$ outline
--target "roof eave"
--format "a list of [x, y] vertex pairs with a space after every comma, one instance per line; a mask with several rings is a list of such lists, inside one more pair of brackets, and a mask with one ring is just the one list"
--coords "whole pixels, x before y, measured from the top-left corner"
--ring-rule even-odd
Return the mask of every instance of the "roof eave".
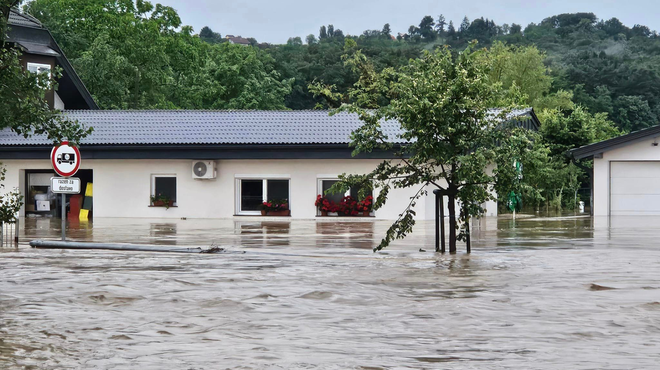
[[587, 145], [568, 151], [567, 154], [575, 159], [583, 159], [601, 155], [602, 153], [639, 142], [647, 139], [651, 137], [660, 137], [660, 124], [649, 128], [638, 131], [611, 139]]

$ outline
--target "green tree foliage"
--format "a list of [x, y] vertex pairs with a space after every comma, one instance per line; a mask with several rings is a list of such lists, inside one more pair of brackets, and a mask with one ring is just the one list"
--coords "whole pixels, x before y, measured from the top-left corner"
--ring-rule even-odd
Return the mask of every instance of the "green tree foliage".
[[[270, 55], [258, 49], [225, 43], [219, 35], [206, 26], [197, 37], [189, 26], [181, 26], [181, 20], [173, 8], [140, 0], [35, 0], [26, 4], [24, 10], [40, 19], [52, 32], [101, 107], [113, 109], [137, 109], [154, 108], [169, 109], [237, 107], [238, 102], [248, 102], [251, 109], [283, 109], [286, 96], [290, 93], [291, 81], [283, 79], [274, 69], [275, 64]], [[236, 73], [245, 74], [237, 78]]]
[[434, 31], [435, 22], [432, 16], [425, 16], [421, 21], [419, 25], [418, 32], [423, 39], [427, 41], [432, 41], [437, 38], [437, 34], [435, 30]]
[[204, 41], [210, 43], [221, 43], [226, 41], [222, 38], [220, 33], [217, 33], [207, 26], [205, 26], [200, 30], [199, 37]]
[[[499, 83], [505, 91], [509, 91], [513, 89], [517, 90], [517, 93], [522, 95], [524, 100], [519, 103], [529, 106], [533, 106], [550, 91], [552, 80], [547, 67], [543, 63], [546, 57], [544, 53], [540, 51], [534, 46], [510, 46], [498, 41], [493, 44], [488, 53], [484, 55], [490, 59], [492, 64], [489, 77], [493, 83]], [[500, 104], [494, 104], [495, 107]]]
[[392, 31], [391, 30], [390, 25], [391, 24], [387, 23], [383, 26], [382, 32], [381, 30], [381, 35], [387, 38], [390, 38], [391, 36]]
[[[452, 214], [455, 199], [460, 201], [461, 207], [457, 223], [450, 217], [450, 251], [456, 251], [456, 240], [468, 240], [468, 220], [483, 213], [482, 203], [494, 197], [489, 190], [496, 187], [510, 188], [515, 175], [510, 170], [511, 160], [530, 150], [532, 141], [526, 135], [528, 131], [504, 124], [506, 109], [499, 116], [489, 112], [490, 103], [499, 92], [497, 83], [489, 82], [490, 66], [480, 55], [469, 48], [453, 59], [449, 49], [444, 48], [431, 52], [424, 52], [422, 57], [399, 69], [387, 68], [378, 73], [365, 55], [358, 51], [346, 62], [360, 77], [345, 99], [348, 103], [342, 105], [337, 111], [346, 111], [358, 114], [364, 125], [353, 133], [354, 153], [370, 152], [377, 148], [394, 149], [380, 125], [382, 121], [392, 119], [400, 122], [404, 132], [401, 137], [406, 143], [400, 150], [400, 159], [383, 161], [372, 173], [358, 175], [340, 175], [341, 182], [335, 185], [330, 191], [342, 192], [351, 187], [363, 188], [372, 186], [379, 190], [373, 209], [381, 208], [386, 201], [392, 188], [412, 188], [417, 190], [406, 208], [390, 228], [376, 250], [384, 248], [395, 239], [404, 238], [414, 226], [415, 205], [426, 193], [427, 186], [445, 190], [449, 197], [448, 203]], [[317, 83], [312, 89], [337, 101], [336, 95], [328, 91], [328, 87]], [[495, 163], [501, 164], [492, 174], [486, 171], [487, 165]]]

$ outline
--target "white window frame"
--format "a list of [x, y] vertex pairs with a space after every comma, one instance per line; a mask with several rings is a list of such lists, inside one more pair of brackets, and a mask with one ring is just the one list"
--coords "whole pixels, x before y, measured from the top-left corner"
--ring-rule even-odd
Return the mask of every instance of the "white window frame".
[[288, 199], [289, 209], [291, 209], [291, 175], [235, 175], [235, 215], [261, 215], [261, 211], [243, 211], [241, 208], [241, 198], [242, 196], [241, 191], [242, 187], [241, 184], [242, 180], [262, 180], [262, 202], [268, 201], [267, 186], [267, 180], [287, 180], [289, 184], [288, 189]]
[[[27, 62], [26, 66], [27, 67], [25, 68], [32, 73], [40, 73], [39, 70], [41, 68], [47, 68], [48, 70], [48, 78], [51, 79], [52, 77], [52, 67], [50, 64], [40, 63], [31, 62]], [[37, 72], [31, 72], [30, 68], [34, 68]], [[48, 87], [50, 87], [50, 81], [47, 86]]]
[[177, 175], [175, 174], [151, 174], [151, 189], [150, 193], [152, 197], [156, 195], [155, 193], [156, 183], [156, 178], [161, 178], [159, 177], [168, 178], [172, 178], [172, 177], [176, 179], [177, 186], [176, 187], [176, 199], [174, 203], [173, 202], [173, 206], [177, 206], [178, 200], [179, 199], [178, 195], [179, 189]]
[[31, 62], [27, 62], [26, 67], [29, 72], [30, 70], [30, 68], [33, 67], [38, 71], [35, 73], [38, 73], [39, 68], [43, 68], [47, 67], [48, 71], [48, 73], [49, 79], [52, 75], [52, 67], [50, 64], [40, 63]]

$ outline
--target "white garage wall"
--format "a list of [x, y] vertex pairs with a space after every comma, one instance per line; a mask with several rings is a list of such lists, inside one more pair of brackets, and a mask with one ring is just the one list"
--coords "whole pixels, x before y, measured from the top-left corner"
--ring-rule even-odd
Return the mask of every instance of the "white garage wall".
[[653, 146], [653, 142], [657, 141], [653, 138], [648, 139], [603, 153], [603, 158], [594, 158], [594, 216], [606, 216], [610, 215], [610, 205], [611, 163], [618, 161], [660, 161], [660, 146]]

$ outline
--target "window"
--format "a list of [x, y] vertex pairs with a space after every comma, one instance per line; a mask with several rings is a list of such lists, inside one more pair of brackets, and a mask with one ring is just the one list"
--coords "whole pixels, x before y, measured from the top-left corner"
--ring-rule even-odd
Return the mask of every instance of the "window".
[[330, 189], [334, 184], [338, 182], [338, 180], [321, 180], [321, 194], [323, 195], [329, 200], [335, 203], [339, 203], [346, 194], [339, 193], [329, 194], [331, 193], [326, 194], [326, 191]]
[[290, 194], [289, 179], [274, 178], [265, 179], [261, 178], [253, 179], [237, 179], [237, 208], [237, 214], [250, 215], [254, 215], [261, 214], [261, 205], [264, 201], [273, 200], [290, 200]]
[[[47, 73], [48, 77], [51, 78], [51, 65], [49, 64], [36, 63], [28, 62], [27, 65], [27, 69], [29, 72], [36, 73]], [[45, 86], [48, 87], [50, 86]]]
[[159, 197], [171, 200], [176, 206], [177, 198], [177, 186], [176, 175], [152, 175], [151, 195], [158, 198]]
[[[323, 195], [329, 200], [337, 204], [346, 196], [350, 196], [357, 200], [360, 200], [359, 193], [359, 188], [350, 188], [346, 193], [342, 193], [326, 194], [326, 191], [330, 189], [335, 183], [340, 181], [337, 179], [319, 179], [318, 184], [319, 194]], [[373, 190], [368, 190], [367, 195], [373, 195]]]

